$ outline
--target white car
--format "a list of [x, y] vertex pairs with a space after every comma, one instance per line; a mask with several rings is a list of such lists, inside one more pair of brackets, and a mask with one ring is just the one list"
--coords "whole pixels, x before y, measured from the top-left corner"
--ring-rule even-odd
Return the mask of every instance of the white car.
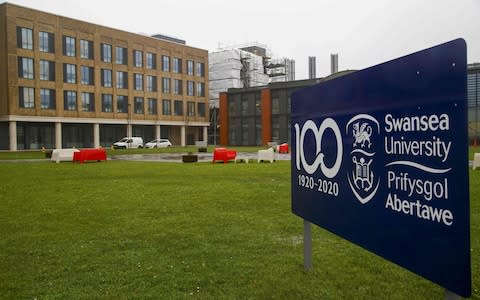
[[143, 148], [143, 138], [141, 137], [126, 137], [115, 143], [113, 145], [114, 150], [115, 149], [129, 149], [133, 148], [134, 149], [139, 148]]
[[155, 139], [145, 144], [145, 148], [163, 148], [172, 146], [171, 142], [167, 139]]

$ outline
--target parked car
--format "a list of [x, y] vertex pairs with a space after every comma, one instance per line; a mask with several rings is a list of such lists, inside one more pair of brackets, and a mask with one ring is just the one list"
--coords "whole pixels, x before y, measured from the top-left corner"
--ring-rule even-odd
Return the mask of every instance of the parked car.
[[171, 142], [167, 139], [155, 139], [145, 144], [145, 148], [161, 148], [170, 147], [172, 146]]
[[139, 148], [143, 148], [143, 138], [141, 137], [126, 137], [124, 138], [123, 138], [117, 142], [114, 143], [113, 146], [114, 149], [124, 149]]

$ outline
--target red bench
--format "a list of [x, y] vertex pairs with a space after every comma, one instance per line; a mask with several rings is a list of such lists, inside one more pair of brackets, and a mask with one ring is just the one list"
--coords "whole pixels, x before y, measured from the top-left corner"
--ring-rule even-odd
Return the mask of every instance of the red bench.
[[220, 160], [226, 163], [230, 160], [235, 160], [237, 153], [235, 150], [229, 150], [225, 148], [216, 148], [213, 153], [213, 158], [212, 163], [215, 163], [216, 161], [220, 161]]
[[281, 153], [289, 153], [289, 147], [287, 143], [285, 143], [278, 146], [278, 152]]
[[73, 154], [73, 162], [78, 162], [82, 163], [85, 161], [91, 160], [96, 161], [106, 161], [107, 159], [106, 153], [105, 149], [101, 148], [97, 149], [93, 148], [95, 149], [80, 149], [80, 151]]

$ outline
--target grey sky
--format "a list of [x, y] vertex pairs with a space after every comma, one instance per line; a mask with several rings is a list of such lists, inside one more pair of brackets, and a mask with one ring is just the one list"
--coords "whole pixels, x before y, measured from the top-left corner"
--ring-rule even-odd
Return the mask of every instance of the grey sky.
[[339, 53], [339, 69], [361, 69], [460, 37], [466, 39], [468, 50], [468, 63], [480, 62], [480, 0], [330, 0], [258, 1], [248, 0], [238, 1], [216, 0], [169, 0], [165, 1], [145, 0], [126, 1], [122, 0], [11, 0], [7, 2], [131, 32], [148, 34], [161, 33], [174, 36], [186, 40], [188, 45], [213, 51], [220, 46], [256, 42], [267, 45], [275, 57], [288, 57], [296, 60], [296, 79], [308, 78], [308, 56], [317, 56], [317, 76], [321, 77], [330, 74], [330, 53]]

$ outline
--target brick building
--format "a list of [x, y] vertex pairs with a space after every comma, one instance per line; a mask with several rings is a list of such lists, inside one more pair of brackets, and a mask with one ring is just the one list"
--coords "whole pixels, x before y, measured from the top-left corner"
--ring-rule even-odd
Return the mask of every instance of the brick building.
[[108, 146], [113, 142], [125, 136], [142, 136], [145, 141], [156, 138], [168, 138], [176, 145], [192, 144], [198, 140], [206, 140], [208, 124], [208, 51], [188, 46], [183, 41], [159, 36], [152, 37], [127, 32], [10, 4], [4, 2], [0, 7], [0, 95], [0, 150], [15, 150], [25, 149]]
[[231, 88], [226, 92], [220, 93], [219, 100], [220, 132], [220, 144], [224, 145], [247, 146], [258, 146], [265, 145], [270, 142], [283, 143], [290, 143], [290, 112], [291, 94], [298, 89], [310, 86], [354, 72], [353, 70], [346, 70], [331, 75], [324, 78], [271, 83], [265, 86], [246, 88]]

